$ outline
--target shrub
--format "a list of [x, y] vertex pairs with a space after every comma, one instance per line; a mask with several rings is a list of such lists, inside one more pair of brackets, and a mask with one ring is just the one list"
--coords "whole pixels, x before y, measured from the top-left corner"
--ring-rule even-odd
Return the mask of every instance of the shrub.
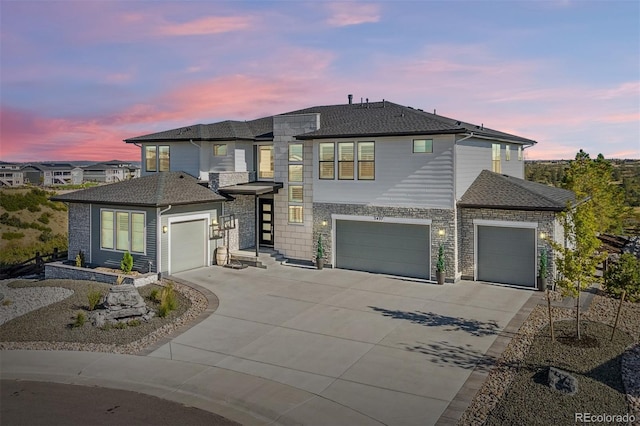
[[4, 299], [2, 302], [2, 306], [8, 306], [14, 303], [13, 302], [13, 301], [9, 299]]
[[2, 235], [2, 239], [7, 240], [21, 239], [23, 238], [25, 234], [21, 232], [3, 232]]
[[51, 231], [44, 231], [40, 234], [39, 239], [39, 240], [45, 243], [52, 240], [54, 236], [53, 235]]
[[155, 302], [159, 303], [161, 302], [160, 295], [160, 291], [157, 289], [152, 289], [149, 295], [149, 299]]
[[126, 251], [123, 256], [121, 263], [121, 270], [127, 274], [131, 272], [133, 267], [133, 258], [131, 254], [127, 251]]
[[127, 323], [125, 322], [116, 322], [112, 327], [116, 329], [125, 329], [127, 327]]
[[94, 290], [93, 291], [89, 291], [87, 295], [88, 301], [88, 307], [90, 311], [93, 311], [100, 301], [102, 297], [102, 293], [100, 291]]
[[84, 254], [81, 249], [78, 253], [78, 254], [75, 259], [75, 266], [78, 267], [85, 267], [85, 258]]
[[160, 296], [160, 305], [158, 311], [158, 316], [163, 317], [168, 316], [169, 312], [177, 308], [177, 299], [175, 293], [174, 286], [173, 282], [169, 281], [167, 285], [162, 289]]
[[84, 312], [78, 312], [75, 318], [75, 320], [71, 327], [75, 328], [82, 327], [86, 322], [86, 316]]
[[621, 255], [620, 259], [614, 264], [609, 267], [605, 274], [605, 288], [607, 293], [614, 297], [619, 298], [623, 290], [626, 290], [627, 296], [627, 300], [634, 302], [640, 301], [640, 260], [636, 258], [633, 254], [627, 253]]
[[48, 224], [50, 221], [51, 213], [47, 212], [45, 212], [41, 214], [41, 215], [37, 220], [42, 223], [44, 224]]
[[438, 255], [436, 267], [437, 271], [442, 272], [444, 272], [445, 268], [444, 251], [444, 245], [440, 244], [438, 251]]
[[141, 321], [138, 319], [134, 319], [127, 322], [128, 326], [135, 327], [141, 325]]

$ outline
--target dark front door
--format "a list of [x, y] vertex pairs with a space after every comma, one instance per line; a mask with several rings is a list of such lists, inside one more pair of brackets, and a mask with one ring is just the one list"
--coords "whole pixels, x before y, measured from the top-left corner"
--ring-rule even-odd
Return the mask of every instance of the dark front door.
[[261, 245], [273, 246], [274, 242], [273, 238], [274, 234], [273, 199], [259, 199], [259, 240]]

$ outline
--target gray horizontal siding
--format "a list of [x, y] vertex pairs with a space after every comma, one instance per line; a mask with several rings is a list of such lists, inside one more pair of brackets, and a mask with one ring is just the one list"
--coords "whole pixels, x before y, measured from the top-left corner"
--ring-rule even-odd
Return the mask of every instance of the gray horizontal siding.
[[[453, 171], [453, 135], [440, 136], [364, 139], [356, 139], [354, 142], [375, 140], [375, 180], [319, 180], [318, 175], [318, 147], [316, 142], [314, 147], [313, 194], [315, 202], [372, 204], [370, 205], [430, 208], [452, 208], [454, 202], [453, 195], [454, 190]], [[433, 153], [412, 153], [413, 138], [433, 139]]]

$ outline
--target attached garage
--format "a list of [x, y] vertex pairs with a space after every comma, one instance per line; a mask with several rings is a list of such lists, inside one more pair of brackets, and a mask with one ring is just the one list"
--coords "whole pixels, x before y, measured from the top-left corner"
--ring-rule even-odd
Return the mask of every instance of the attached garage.
[[530, 287], [536, 287], [536, 229], [511, 226], [498, 226], [476, 225], [477, 280], [491, 282]]
[[335, 220], [335, 259], [336, 267], [340, 268], [402, 276], [426, 279], [430, 279], [430, 225], [418, 223], [404, 223], [352, 220]]
[[170, 223], [169, 236], [169, 262], [170, 266], [169, 271], [171, 274], [201, 267], [208, 265], [208, 244], [207, 221], [203, 219], [175, 222]]

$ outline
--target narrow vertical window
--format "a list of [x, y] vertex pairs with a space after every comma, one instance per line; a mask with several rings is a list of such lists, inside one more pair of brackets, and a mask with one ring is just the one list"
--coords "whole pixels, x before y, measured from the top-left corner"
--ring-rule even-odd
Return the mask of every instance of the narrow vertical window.
[[101, 248], [106, 249], [114, 249], [114, 215], [113, 211], [107, 211], [103, 210], [101, 213]]
[[517, 153], [518, 157], [518, 161], [522, 161], [523, 157], [522, 146], [518, 146], [518, 151]]
[[143, 253], [145, 251], [144, 236], [144, 231], [145, 227], [144, 220], [145, 215], [142, 213], [131, 213], [131, 252]]
[[510, 145], [505, 145], [505, 161], [510, 161], [511, 159], [511, 153], [510, 155], [511, 150]]
[[271, 145], [262, 145], [258, 147], [258, 179], [274, 179], [274, 169], [273, 146]]
[[319, 143], [319, 179], [335, 179], [335, 144], [332, 142], [328, 143]]
[[345, 180], [350, 180], [354, 179], [354, 142], [342, 142], [338, 144], [338, 179]]
[[290, 205], [288, 211], [288, 221], [291, 223], [303, 223], [303, 206]]
[[497, 173], [501, 173], [501, 152], [500, 154], [501, 148], [500, 150], [501, 146], [500, 144], [492, 144], [492, 171]]
[[168, 146], [159, 146], [158, 152], [159, 162], [159, 171], [162, 172], [170, 171], [170, 147]]
[[301, 164], [291, 164], [287, 167], [289, 168], [289, 176], [288, 178], [289, 182], [302, 182], [303, 180], [303, 165]]
[[303, 201], [303, 186], [299, 185], [289, 185], [288, 190], [289, 188], [289, 202], [300, 203], [304, 202]]
[[156, 146], [145, 146], [145, 164], [147, 172], [157, 172], [157, 151]]
[[129, 214], [126, 212], [116, 212], [116, 249], [125, 251], [130, 249], [129, 241]]
[[294, 162], [299, 162], [303, 161], [303, 144], [290, 144], [289, 147], [289, 160], [287, 161]]
[[358, 142], [358, 180], [375, 180], [375, 146], [374, 142]]

